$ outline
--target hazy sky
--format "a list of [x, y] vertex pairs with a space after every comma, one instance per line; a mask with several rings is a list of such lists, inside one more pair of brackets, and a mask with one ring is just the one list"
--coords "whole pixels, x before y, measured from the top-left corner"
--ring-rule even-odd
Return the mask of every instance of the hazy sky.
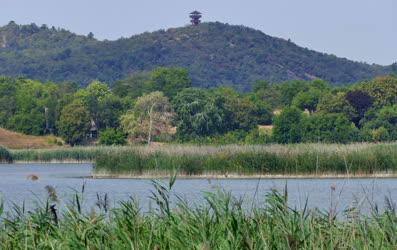
[[88, 34], [91, 30], [97, 38], [113, 40], [122, 36], [126, 37], [143, 32], [182, 26], [190, 23], [187, 14], [191, 11], [196, 9], [204, 13], [203, 21], [218, 21], [233, 24], [240, 24], [258, 29], [270, 35], [290, 39], [301, 46], [355, 60], [386, 65], [397, 61], [397, 0], [243, 0], [144, 0], [140, 1], [134, 0], [0, 0], [0, 24], [4, 25], [13, 20], [20, 24], [34, 23], [65, 28], [79, 34]]

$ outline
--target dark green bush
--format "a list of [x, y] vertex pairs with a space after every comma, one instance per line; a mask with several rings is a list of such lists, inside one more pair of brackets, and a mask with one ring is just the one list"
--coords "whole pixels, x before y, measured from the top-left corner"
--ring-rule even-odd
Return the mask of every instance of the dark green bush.
[[315, 113], [304, 117], [301, 123], [302, 139], [303, 142], [311, 142], [334, 143], [348, 143], [358, 141], [360, 141], [361, 138], [359, 129], [350, 121], [348, 120], [346, 116], [342, 114], [330, 113]]
[[10, 152], [5, 148], [1, 146], [0, 147], [0, 163], [11, 163], [13, 160], [13, 158]]
[[102, 145], [125, 145], [127, 141], [126, 140], [126, 134], [120, 130], [109, 128], [111, 129], [107, 129], [101, 132], [99, 138], [99, 144]]

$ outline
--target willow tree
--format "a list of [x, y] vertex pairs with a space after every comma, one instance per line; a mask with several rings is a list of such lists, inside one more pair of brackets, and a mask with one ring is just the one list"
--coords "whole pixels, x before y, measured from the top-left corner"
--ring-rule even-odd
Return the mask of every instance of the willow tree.
[[156, 91], [138, 98], [132, 110], [129, 110], [126, 114], [121, 117], [121, 124], [125, 132], [132, 138], [146, 138], [147, 143], [150, 144], [154, 135], [166, 134], [170, 131], [172, 120], [174, 116], [168, 99], [162, 92]]

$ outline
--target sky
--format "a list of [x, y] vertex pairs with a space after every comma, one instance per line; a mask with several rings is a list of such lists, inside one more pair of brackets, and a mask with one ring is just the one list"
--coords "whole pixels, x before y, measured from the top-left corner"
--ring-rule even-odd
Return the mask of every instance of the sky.
[[33, 22], [39, 25], [43, 24], [67, 29], [78, 34], [87, 34], [92, 31], [96, 38], [112, 40], [122, 37], [127, 37], [144, 32], [183, 26], [189, 23], [188, 13], [196, 9], [203, 13], [203, 22], [216, 21], [232, 24], [242, 25], [258, 29], [269, 35], [289, 39], [301, 46], [357, 61], [387, 65], [397, 62], [397, 0], [243, 0], [139, 0], [0, 0], [0, 25], [4, 25], [12, 20], [20, 24], [29, 24]]

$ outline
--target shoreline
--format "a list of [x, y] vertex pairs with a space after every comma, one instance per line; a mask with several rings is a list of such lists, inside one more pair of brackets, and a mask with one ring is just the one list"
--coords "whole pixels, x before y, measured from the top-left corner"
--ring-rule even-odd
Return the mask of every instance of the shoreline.
[[[385, 179], [397, 179], [397, 172], [378, 172], [370, 174], [362, 173], [350, 174], [339, 174], [328, 172], [330, 173], [310, 174], [243, 174], [231, 173], [223, 174], [215, 173], [193, 174], [177, 174], [177, 179], [228, 179], [232, 180], [245, 179], [249, 180], [250, 179], [370, 179], [374, 178]], [[98, 179], [166, 179], [173, 175], [172, 173], [166, 172], [159, 172], [153, 173], [149, 171], [142, 174], [116, 174], [108, 173], [105, 171], [94, 173], [87, 178]], [[50, 161], [15, 161], [11, 163], [0, 164], [1, 169], [1, 165], [20, 164], [89, 164], [93, 165], [96, 162], [91, 161], [61, 160], [54, 160]]]
[[86, 161], [68, 160], [60, 160], [42, 161], [25, 161], [17, 160], [19, 161], [15, 161], [7, 164], [93, 164], [96, 162], [92, 161]]
[[[177, 179], [229, 179], [233, 180], [244, 179], [307, 179], [370, 179], [374, 178], [385, 179], [393, 179], [397, 178], [397, 172], [395, 173], [385, 173], [363, 174], [334, 174], [330, 173], [324, 174], [285, 174], [287, 175], [279, 174], [266, 174], [262, 175], [258, 174], [247, 175], [241, 174], [201, 174], [197, 175], [177, 174]], [[139, 175], [133, 174], [121, 174], [99, 173], [94, 173], [92, 176], [93, 179], [165, 179], [170, 178], [173, 174], [152, 174], [148, 173]]]

